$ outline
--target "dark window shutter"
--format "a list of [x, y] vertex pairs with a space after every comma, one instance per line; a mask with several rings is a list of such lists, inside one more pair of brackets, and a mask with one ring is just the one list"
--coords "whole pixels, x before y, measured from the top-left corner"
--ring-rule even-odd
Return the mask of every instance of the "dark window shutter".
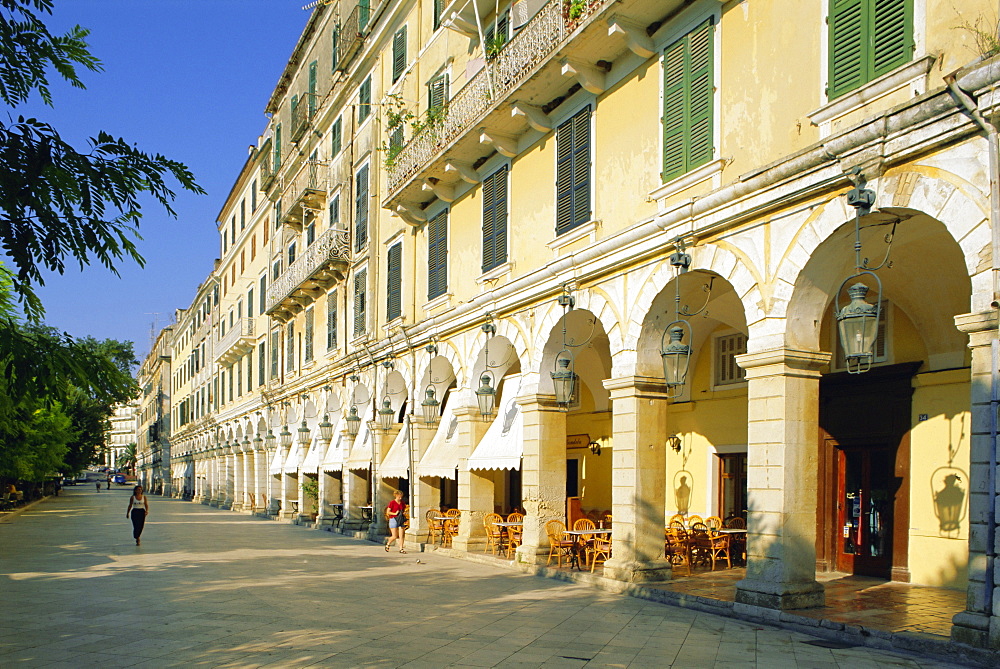
[[441, 109], [447, 104], [448, 98], [448, 74], [443, 74], [429, 83], [429, 108], [435, 110]]
[[497, 28], [496, 33], [504, 37], [505, 41], [509, 39], [510, 13], [510, 9], [508, 8], [499, 16], [496, 24]]
[[355, 238], [355, 252], [359, 251], [364, 247], [367, 242], [369, 207], [369, 166], [366, 165], [358, 171], [356, 181]]
[[830, 44], [830, 77], [828, 96], [834, 98], [861, 85], [865, 81], [864, 44], [868, 31], [865, 0], [831, 0], [829, 16]]
[[339, 62], [338, 58], [339, 40], [339, 32], [340, 28], [339, 25], [335, 25], [331, 32], [332, 71], [337, 72]]
[[365, 334], [366, 330], [366, 292], [367, 270], [361, 270], [355, 274], [354, 291], [354, 336], [359, 337]]
[[281, 139], [282, 131], [280, 122], [275, 128], [273, 149], [273, 171], [276, 172], [280, 168], [281, 160]]
[[311, 308], [306, 311], [305, 317], [304, 352], [304, 361], [312, 361], [314, 354], [314, 309]]
[[310, 119], [314, 114], [316, 109], [317, 99], [317, 62], [313, 61], [309, 66], [308, 81], [308, 93], [309, 97], [308, 102], [308, 109]]
[[876, 78], [911, 60], [914, 46], [913, 39], [913, 7], [912, 0], [869, 0], [872, 8], [871, 24], [873, 28], [871, 42], [873, 46], [871, 79]]
[[248, 290], [247, 305], [247, 316], [250, 318], [254, 317], [254, 290], [252, 287]]
[[487, 178], [483, 183], [483, 259], [482, 270], [485, 272], [507, 262], [507, 196], [508, 166], [505, 165]]
[[273, 379], [278, 377], [279, 369], [279, 355], [280, 351], [279, 346], [279, 331], [276, 330], [271, 333], [271, 363], [270, 378]]
[[338, 223], [340, 219], [340, 197], [338, 193], [330, 202], [329, 207], [329, 223], [331, 227]]
[[440, 27], [441, 23], [441, 16], [443, 11], [443, 7], [445, 0], [433, 0], [433, 27], [435, 31]]
[[359, 124], [365, 121], [369, 115], [371, 110], [371, 88], [372, 84], [371, 75], [363, 81], [360, 87], [359, 92], [358, 121]]
[[265, 381], [266, 367], [266, 343], [261, 343], [258, 347], [258, 386], [262, 385]]
[[663, 149], [664, 155], [662, 179], [668, 181], [710, 161], [714, 155], [713, 134], [713, 49], [712, 38], [714, 27], [709, 19], [667, 48], [664, 54], [664, 74]]
[[338, 118], [334, 123], [331, 130], [331, 157], [334, 157], [340, 153], [342, 146], [342, 118]]
[[590, 220], [590, 124], [591, 110], [588, 106], [560, 125], [556, 132], [556, 235], [562, 234]]
[[399, 125], [393, 129], [389, 137], [389, 144], [390, 156], [394, 156], [403, 146], [403, 126]]
[[367, 26], [370, 16], [370, 0], [359, 0], [359, 30], [364, 31]]
[[406, 53], [406, 38], [407, 32], [405, 24], [400, 30], [395, 33], [393, 40], [392, 54], [393, 58], [392, 71], [392, 82], [397, 81], [402, 74], [406, 67], [407, 56]]
[[266, 275], [260, 277], [259, 309], [260, 314], [264, 315], [266, 308], [266, 292], [267, 280]]
[[389, 248], [387, 260], [387, 321], [391, 321], [401, 316], [401, 290], [402, 270], [401, 266], [402, 260], [402, 243], [398, 242]]
[[447, 289], [447, 222], [448, 210], [444, 210], [428, 223], [428, 300], [434, 299], [446, 293]]
[[327, 350], [334, 350], [337, 346], [337, 317], [338, 313], [337, 302], [337, 292], [333, 291], [328, 294], [327, 301]]
[[286, 327], [286, 371], [293, 371], [295, 368], [295, 348], [294, 327], [294, 323], [289, 323]]

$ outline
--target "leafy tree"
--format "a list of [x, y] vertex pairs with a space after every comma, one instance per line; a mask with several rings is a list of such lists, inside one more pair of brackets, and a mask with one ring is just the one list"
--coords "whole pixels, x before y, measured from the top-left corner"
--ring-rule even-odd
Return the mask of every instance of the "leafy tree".
[[137, 444], [134, 442], [129, 442], [119, 457], [116, 463], [116, 468], [134, 473], [135, 466], [137, 461]]

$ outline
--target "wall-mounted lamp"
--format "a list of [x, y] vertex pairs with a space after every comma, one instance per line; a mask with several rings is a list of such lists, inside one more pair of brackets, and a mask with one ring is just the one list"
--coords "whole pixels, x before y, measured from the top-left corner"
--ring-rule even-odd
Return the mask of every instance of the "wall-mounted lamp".
[[589, 447], [592, 453], [599, 456], [601, 453], [601, 444], [596, 441], [592, 441], [589, 443]]
[[671, 435], [667, 437], [666, 444], [677, 453], [680, 453], [682, 446], [681, 438], [677, 435]]

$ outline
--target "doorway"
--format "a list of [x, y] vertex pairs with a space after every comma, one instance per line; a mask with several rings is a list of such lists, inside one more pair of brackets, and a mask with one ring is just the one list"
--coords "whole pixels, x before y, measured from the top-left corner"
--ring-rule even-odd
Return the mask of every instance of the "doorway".
[[837, 495], [838, 521], [842, 533], [836, 558], [838, 571], [886, 578], [890, 576], [892, 562], [893, 492], [893, 454], [891, 449], [886, 447], [837, 448], [838, 472], [838, 491]]

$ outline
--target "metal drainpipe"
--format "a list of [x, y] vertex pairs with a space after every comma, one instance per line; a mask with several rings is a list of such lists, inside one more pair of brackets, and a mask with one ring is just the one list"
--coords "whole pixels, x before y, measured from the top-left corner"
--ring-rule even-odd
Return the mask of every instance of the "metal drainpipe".
[[[955, 72], [943, 78], [958, 106], [973, 119], [987, 136], [990, 176], [990, 215], [992, 250], [992, 268], [993, 299], [990, 305], [995, 309], [1000, 308], [1000, 151], [997, 128], [985, 119], [979, 111], [976, 102], [969, 93], [958, 86]], [[993, 612], [994, 575], [996, 528], [998, 406], [1000, 407], [1000, 330], [998, 325], [998, 337], [991, 341], [990, 441], [991, 441], [988, 481], [989, 502], [987, 512], [987, 519], [985, 587], [984, 608], [989, 613]]]

